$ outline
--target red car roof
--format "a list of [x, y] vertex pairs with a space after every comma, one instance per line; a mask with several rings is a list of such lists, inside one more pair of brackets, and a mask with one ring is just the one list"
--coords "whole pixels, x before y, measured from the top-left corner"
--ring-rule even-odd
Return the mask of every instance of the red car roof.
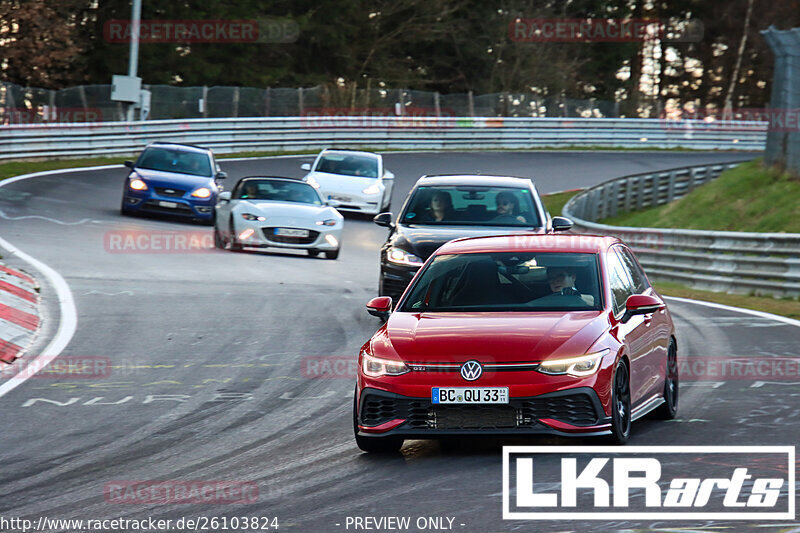
[[512, 251], [531, 252], [544, 252], [542, 251], [565, 253], [573, 252], [578, 253], [595, 253], [604, 252], [612, 245], [621, 241], [614, 237], [580, 234], [566, 234], [562, 233], [552, 234], [535, 234], [531, 233], [510, 235], [477, 237], [458, 239], [447, 243], [437, 250], [436, 255], [451, 253], [506, 252]]

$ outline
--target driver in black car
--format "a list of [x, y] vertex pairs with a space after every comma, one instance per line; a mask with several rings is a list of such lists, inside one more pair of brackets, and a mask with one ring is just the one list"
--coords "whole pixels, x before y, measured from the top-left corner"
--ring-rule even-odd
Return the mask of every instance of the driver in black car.
[[497, 214], [492, 221], [508, 223], [511, 222], [516, 222], [527, 223], [526, 218], [520, 214], [520, 210], [519, 201], [513, 193], [504, 191], [497, 194], [495, 201], [496, 201], [496, 210]]

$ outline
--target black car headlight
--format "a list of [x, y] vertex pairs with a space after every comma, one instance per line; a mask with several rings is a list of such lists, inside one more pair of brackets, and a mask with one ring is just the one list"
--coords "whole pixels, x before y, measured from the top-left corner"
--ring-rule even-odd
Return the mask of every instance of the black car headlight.
[[419, 267], [424, 264], [424, 260], [414, 254], [411, 253], [396, 247], [391, 247], [387, 252], [387, 260], [393, 263], [408, 266]]

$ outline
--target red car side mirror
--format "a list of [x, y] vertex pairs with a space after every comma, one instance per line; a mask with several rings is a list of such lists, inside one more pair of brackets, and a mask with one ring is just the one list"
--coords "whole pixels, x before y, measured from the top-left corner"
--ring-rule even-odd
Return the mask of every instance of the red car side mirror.
[[392, 302], [392, 298], [387, 296], [377, 297], [370, 300], [366, 305], [369, 314], [380, 318], [386, 321], [391, 311]]
[[630, 295], [626, 301], [626, 310], [620, 322], [626, 323], [630, 318], [636, 315], [643, 315], [653, 313], [665, 307], [665, 304], [659, 299], [650, 295]]

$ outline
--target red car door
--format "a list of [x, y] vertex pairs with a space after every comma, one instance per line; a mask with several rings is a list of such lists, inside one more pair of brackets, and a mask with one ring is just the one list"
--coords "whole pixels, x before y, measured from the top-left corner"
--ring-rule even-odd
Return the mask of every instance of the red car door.
[[650, 367], [651, 336], [649, 324], [645, 317], [641, 315], [634, 316], [624, 324], [621, 320], [625, 310], [625, 303], [628, 297], [636, 292], [632, 281], [619, 255], [613, 248], [606, 254], [608, 283], [611, 291], [613, 315], [612, 326], [616, 331], [618, 340], [625, 345], [625, 351], [630, 361], [630, 376], [631, 404], [633, 409], [644, 399], [652, 386], [652, 371]]
[[[664, 381], [666, 374], [667, 357], [671, 328], [670, 321], [665, 308], [649, 315], [644, 315], [642, 323], [644, 330], [643, 336], [646, 340], [648, 347], [647, 354], [640, 369], [647, 374], [644, 380], [642, 395], [649, 396], [659, 394], [663, 391]], [[636, 294], [646, 294], [658, 297], [650, 285], [641, 267], [628, 247], [619, 245], [615, 247], [625, 269], [632, 281], [633, 289]]]

